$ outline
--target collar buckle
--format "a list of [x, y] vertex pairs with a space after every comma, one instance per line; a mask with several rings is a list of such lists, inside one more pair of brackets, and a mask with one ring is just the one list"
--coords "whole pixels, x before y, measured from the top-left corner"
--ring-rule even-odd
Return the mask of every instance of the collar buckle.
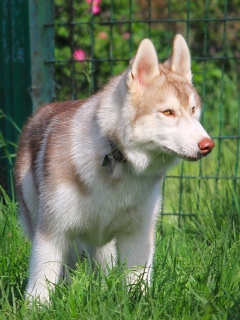
[[110, 147], [111, 147], [111, 151], [110, 153], [105, 155], [103, 160], [102, 162], [102, 166], [105, 167], [110, 163], [111, 163], [111, 160], [114, 159], [119, 162], [126, 162], [126, 160], [124, 156], [115, 144], [111, 141], [109, 141]]

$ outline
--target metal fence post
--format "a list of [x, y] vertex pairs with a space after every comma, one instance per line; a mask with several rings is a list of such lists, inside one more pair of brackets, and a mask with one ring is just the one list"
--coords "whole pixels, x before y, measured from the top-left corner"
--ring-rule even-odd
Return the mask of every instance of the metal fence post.
[[[53, 67], [44, 62], [53, 56], [54, 46], [54, 35], [53, 28], [45, 28], [44, 25], [52, 21], [53, 17], [53, 10], [52, 1], [42, 0], [30, 0], [26, 1], [12, 0], [2, 0], [0, 6], [0, 37], [2, 40], [0, 44], [0, 108], [7, 116], [11, 118], [18, 127], [21, 128], [30, 114], [42, 103], [53, 101], [55, 97], [54, 90]], [[12, 161], [15, 149], [11, 144], [17, 142], [19, 133], [12, 124], [3, 117], [0, 121], [0, 132], [5, 141], [4, 146], [0, 145], [0, 177], [4, 176], [0, 181], [4, 186], [8, 185], [8, 190], [10, 190], [10, 178], [9, 173], [12, 166]], [[10, 155], [5, 158], [6, 155]]]
[[[1, 5], [0, 20], [1, 24], [0, 35], [3, 40], [0, 46], [0, 55], [1, 71], [0, 88], [1, 92], [0, 96], [1, 102], [0, 108], [15, 121], [15, 122], [20, 128], [23, 123], [31, 112], [32, 108], [32, 103], [29, 91], [31, 83], [31, 68], [30, 63], [29, 40], [28, 9], [28, 3], [15, 0], [2, 0]], [[5, 122], [3, 135], [8, 140], [13, 142], [17, 140], [17, 133], [9, 122]]]
[[54, 26], [50, 27], [46, 27], [45, 24], [53, 22], [53, 1], [43, 0], [29, 0], [29, 17], [30, 39], [31, 74], [32, 80], [31, 86], [32, 108], [34, 112], [41, 104], [54, 101], [55, 97], [54, 69], [54, 65], [45, 63], [46, 61], [54, 59]]

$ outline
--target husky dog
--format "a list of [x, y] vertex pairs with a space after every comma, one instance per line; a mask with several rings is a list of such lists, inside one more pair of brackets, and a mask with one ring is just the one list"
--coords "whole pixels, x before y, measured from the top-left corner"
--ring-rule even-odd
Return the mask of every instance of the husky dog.
[[149, 284], [154, 250], [155, 226], [161, 203], [161, 183], [167, 171], [180, 159], [194, 161], [202, 158], [212, 151], [214, 143], [202, 126], [199, 121], [201, 109], [200, 99], [192, 84], [190, 53], [184, 38], [177, 34], [174, 39], [172, 54], [166, 62], [159, 64], [155, 49], [150, 39], [144, 39], [140, 44], [136, 54], [129, 66], [122, 74], [111, 79], [101, 91], [84, 101], [70, 101], [49, 104], [40, 108], [34, 116], [29, 119], [20, 138], [15, 170], [16, 191], [20, 209], [21, 218], [27, 234], [33, 243], [30, 264], [30, 274], [27, 289], [27, 295], [31, 299], [38, 298], [43, 302], [49, 301], [49, 291], [58, 281], [62, 273], [63, 265], [73, 266], [77, 258], [73, 256], [77, 249], [80, 256], [84, 251], [107, 272], [109, 266], [118, 259], [130, 270], [126, 280], [131, 284], [135, 282], [137, 276], [142, 275], [145, 282]]

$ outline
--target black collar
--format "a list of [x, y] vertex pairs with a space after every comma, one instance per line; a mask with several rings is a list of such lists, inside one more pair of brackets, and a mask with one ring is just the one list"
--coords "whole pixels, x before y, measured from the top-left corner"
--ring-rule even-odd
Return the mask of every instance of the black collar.
[[110, 153], [105, 155], [103, 160], [102, 162], [102, 166], [105, 167], [110, 163], [111, 163], [111, 160], [114, 159], [119, 162], [126, 162], [126, 160], [124, 156], [120, 150], [118, 149], [117, 145], [113, 143], [113, 142], [109, 140], [110, 148], [111, 146], [111, 151]]

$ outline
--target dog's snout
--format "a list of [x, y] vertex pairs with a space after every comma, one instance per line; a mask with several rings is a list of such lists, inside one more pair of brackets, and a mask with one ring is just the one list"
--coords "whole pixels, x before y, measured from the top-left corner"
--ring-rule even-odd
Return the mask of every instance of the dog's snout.
[[212, 150], [214, 148], [215, 144], [213, 140], [209, 138], [205, 138], [199, 142], [198, 145], [200, 150], [203, 155], [205, 155], [209, 154]]

